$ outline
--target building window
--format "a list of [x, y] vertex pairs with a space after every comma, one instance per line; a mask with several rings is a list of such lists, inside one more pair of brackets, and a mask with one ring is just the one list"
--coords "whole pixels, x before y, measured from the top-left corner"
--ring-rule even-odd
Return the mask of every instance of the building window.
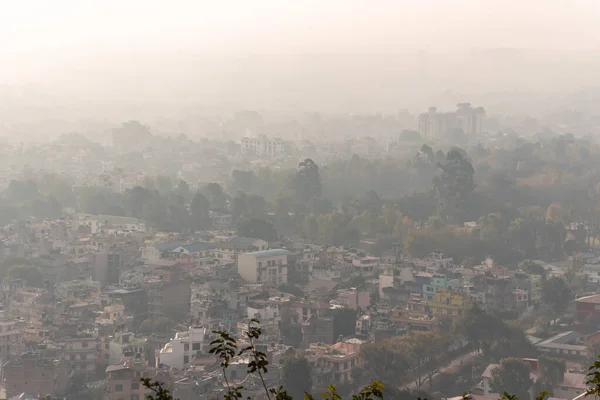
[[131, 389], [134, 390], [138, 390], [140, 386], [139, 382], [132, 382], [131, 385]]
[[114, 391], [117, 392], [122, 392], [123, 390], [123, 385], [121, 384], [116, 384], [114, 387]]
[[193, 343], [192, 346], [192, 350], [195, 351], [201, 350], [201, 343]]
[[186, 355], [184, 357], [184, 364], [188, 364], [189, 362], [189, 357], [190, 356]]
[[189, 349], [189, 345], [190, 344], [186, 343], [184, 345], [184, 351], [188, 351]]
[[89, 346], [88, 342], [82, 342], [82, 347], [87, 348]]

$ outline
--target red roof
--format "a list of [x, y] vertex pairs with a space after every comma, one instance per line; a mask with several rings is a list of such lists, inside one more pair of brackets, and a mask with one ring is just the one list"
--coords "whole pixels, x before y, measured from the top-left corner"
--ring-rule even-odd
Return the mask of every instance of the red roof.
[[576, 300], [574, 300], [578, 303], [589, 304], [600, 304], [600, 294], [595, 294], [597, 295], [592, 295], [583, 297]]

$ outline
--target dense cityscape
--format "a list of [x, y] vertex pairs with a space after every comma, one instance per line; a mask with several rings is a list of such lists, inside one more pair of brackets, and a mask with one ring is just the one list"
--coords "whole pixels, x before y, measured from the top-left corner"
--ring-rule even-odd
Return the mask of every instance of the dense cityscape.
[[[217, 330], [229, 331], [241, 344], [253, 319], [260, 321], [261, 335], [257, 344], [270, 363], [264, 382], [273, 388], [283, 383], [294, 396], [334, 383], [341, 393], [350, 393], [374, 379], [383, 383], [390, 397], [449, 398], [467, 392], [480, 399], [498, 397], [500, 384], [517, 394], [551, 389], [554, 397], [572, 399], [587, 391], [585, 366], [598, 351], [600, 259], [597, 249], [600, 193], [590, 182], [598, 182], [600, 146], [589, 138], [547, 131], [527, 139], [514, 132], [488, 132], [485, 109], [461, 102], [455, 112], [437, 112], [435, 108], [412, 118], [413, 126], [388, 134], [398, 118], [347, 116], [345, 125], [359, 124], [375, 135], [316, 144], [308, 139], [285, 139], [260, 133], [261, 115], [255, 111], [234, 115], [240, 138], [224, 141], [161, 136], [135, 120], [114, 127], [111, 145], [101, 145], [77, 134], [63, 135], [47, 144], [6, 146], [3, 160], [0, 218], [2, 225], [2, 326], [0, 351], [4, 391], [9, 399], [23, 394], [118, 400], [142, 400], [149, 392], [139, 377], [161, 380], [180, 400], [221, 397], [227, 386], [216, 356], [209, 351]], [[249, 356], [233, 357], [226, 381], [243, 383], [245, 396], [261, 397], [263, 386], [248, 370]], [[523, 371], [532, 377], [522, 382], [509, 377]]]
[[458, 1], [338, 0], [274, 1], [121, 0], [117, 1], [24, 0], [1, 2], [0, 13], [0, 400], [301, 400], [577, 400], [600, 396], [600, 3], [596, 0]]

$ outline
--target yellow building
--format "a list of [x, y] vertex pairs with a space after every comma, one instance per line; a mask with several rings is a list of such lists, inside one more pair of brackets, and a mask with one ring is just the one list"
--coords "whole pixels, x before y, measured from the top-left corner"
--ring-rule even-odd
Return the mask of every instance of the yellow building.
[[433, 299], [429, 301], [429, 307], [433, 316], [437, 318], [448, 317], [455, 318], [461, 316], [471, 304], [471, 297], [461, 293], [444, 288], [440, 288], [435, 294]]

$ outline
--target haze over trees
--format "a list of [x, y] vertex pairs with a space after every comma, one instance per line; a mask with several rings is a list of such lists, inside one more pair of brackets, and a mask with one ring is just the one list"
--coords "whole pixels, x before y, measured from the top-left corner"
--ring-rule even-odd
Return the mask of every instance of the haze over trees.
[[[600, 169], [591, 154], [600, 154], [600, 149], [586, 140], [566, 135], [530, 143], [517, 143], [510, 151], [478, 145], [467, 150], [454, 147], [442, 155], [439, 150], [427, 145], [420, 145], [412, 155], [397, 155], [394, 164], [383, 160], [369, 160], [356, 155], [321, 166], [310, 157], [300, 161], [295, 168], [277, 169], [233, 170], [226, 184], [209, 183], [192, 190], [188, 182], [164, 175], [145, 180], [144, 184], [120, 192], [104, 187], [74, 185], [70, 176], [50, 173], [40, 176], [12, 181], [0, 196], [0, 221], [5, 223], [24, 217], [50, 218], [59, 216], [63, 207], [71, 207], [82, 212], [140, 218], [163, 230], [190, 232], [210, 228], [212, 212], [231, 213], [234, 221], [246, 232], [260, 231], [261, 237], [272, 238], [297, 234], [313, 242], [323, 244], [357, 244], [362, 237], [374, 239], [380, 249], [384, 249], [391, 243], [402, 243], [406, 254], [419, 258], [438, 248], [459, 262], [470, 257], [480, 259], [491, 254], [498, 262], [515, 266], [526, 259], [556, 260], [580, 250], [597, 248], [599, 197], [595, 186], [589, 186]], [[561, 154], [569, 154], [569, 166], [562, 163]], [[466, 222], [473, 222], [477, 227], [460, 226]]]
[[600, 394], [600, 35], [598, 0], [579, 0], [575, 6], [556, 0], [476, 2], [327, 0], [284, 1], [70, 2], [11, 2], [0, 8], [0, 61], [0, 357], [2, 390], [8, 399], [145, 400], [315, 400], [314, 392], [324, 400], [440, 400], [496, 396], [501, 400], [572, 399]]

